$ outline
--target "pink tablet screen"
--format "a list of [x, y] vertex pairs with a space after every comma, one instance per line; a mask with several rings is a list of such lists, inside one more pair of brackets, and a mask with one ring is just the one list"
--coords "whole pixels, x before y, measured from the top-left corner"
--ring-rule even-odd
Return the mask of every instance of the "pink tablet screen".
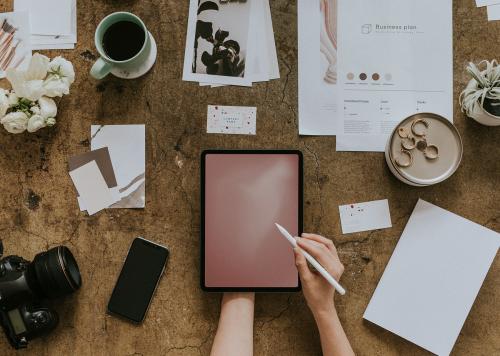
[[298, 274], [294, 262], [293, 249], [287, 240], [279, 233], [274, 224], [279, 223], [295, 237], [298, 233], [299, 199], [299, 156], [295, 154], [214, 154], [206, 155], [205, 176], [205, 286], [216, 288], [255, 288], [293, 288], [298, 286]]

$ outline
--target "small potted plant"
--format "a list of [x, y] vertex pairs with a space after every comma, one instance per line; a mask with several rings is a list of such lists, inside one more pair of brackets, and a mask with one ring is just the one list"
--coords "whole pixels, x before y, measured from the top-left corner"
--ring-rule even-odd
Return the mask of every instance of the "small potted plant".
[[[477, 67], [474, 63], [470, 63], [467, 67], [467, 71], [472, 77], [472, 78], [460, 96], [460, 104], [462, 109], [467, 115], [483, 125], [492, 126], [500, 126], [500, 67], [496, 60], [490, 61], [481, 61]], [[478, 68], [486, 67], [482, 70]]]

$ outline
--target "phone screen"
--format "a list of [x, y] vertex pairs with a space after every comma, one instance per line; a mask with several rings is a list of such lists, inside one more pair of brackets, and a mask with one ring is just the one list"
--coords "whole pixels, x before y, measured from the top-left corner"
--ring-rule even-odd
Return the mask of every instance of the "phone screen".
[[144, 318], [159, 280], [162, 274], [168, 258], [169, 252], [167, 248], [156, 244], [141, 238], [136, 238], [132, 243], [116, 284], [108, 304], [108, 312], [127, 319], [133, 322], [138, 323], [142, 322]]

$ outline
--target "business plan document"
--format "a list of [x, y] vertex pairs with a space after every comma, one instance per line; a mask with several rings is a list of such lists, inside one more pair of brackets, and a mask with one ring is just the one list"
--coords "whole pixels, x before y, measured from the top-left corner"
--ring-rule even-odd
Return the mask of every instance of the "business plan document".
[[338, 7], [338, 85], [339, 89], [338, 100], [339, 117], [336, 142], [338, 151], [383, 151], [390, 134], [398, 122], [415, 113], [428, 112], [439, 114], [452, 121], [453, 107], [452, 0], [339, 0]]

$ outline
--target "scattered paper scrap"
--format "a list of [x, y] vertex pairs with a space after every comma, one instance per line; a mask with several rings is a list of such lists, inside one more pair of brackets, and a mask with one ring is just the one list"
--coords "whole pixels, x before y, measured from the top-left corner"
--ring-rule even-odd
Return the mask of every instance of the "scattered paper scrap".
[[113, 202], [113, 198], [104, 178], [95, 161], [92, 161], [70, 172], [69, 173], [72, 180], [89, 214], [92, 215], [110, 206]]
[[94, 150], [105, 147], [108, 147], [120, 194], [121, 200], [111, 206], [111, 208], [144, 208], [145, 204], [145, 125], [91, 125], [91, 149]]
[[388, 201], [386, 198], [385, 200], [381, 200], [362, 203], [339, 206], [340, 217], [341, 221], [342, 231], [343, 234], [393, 227], [392, 226]]

